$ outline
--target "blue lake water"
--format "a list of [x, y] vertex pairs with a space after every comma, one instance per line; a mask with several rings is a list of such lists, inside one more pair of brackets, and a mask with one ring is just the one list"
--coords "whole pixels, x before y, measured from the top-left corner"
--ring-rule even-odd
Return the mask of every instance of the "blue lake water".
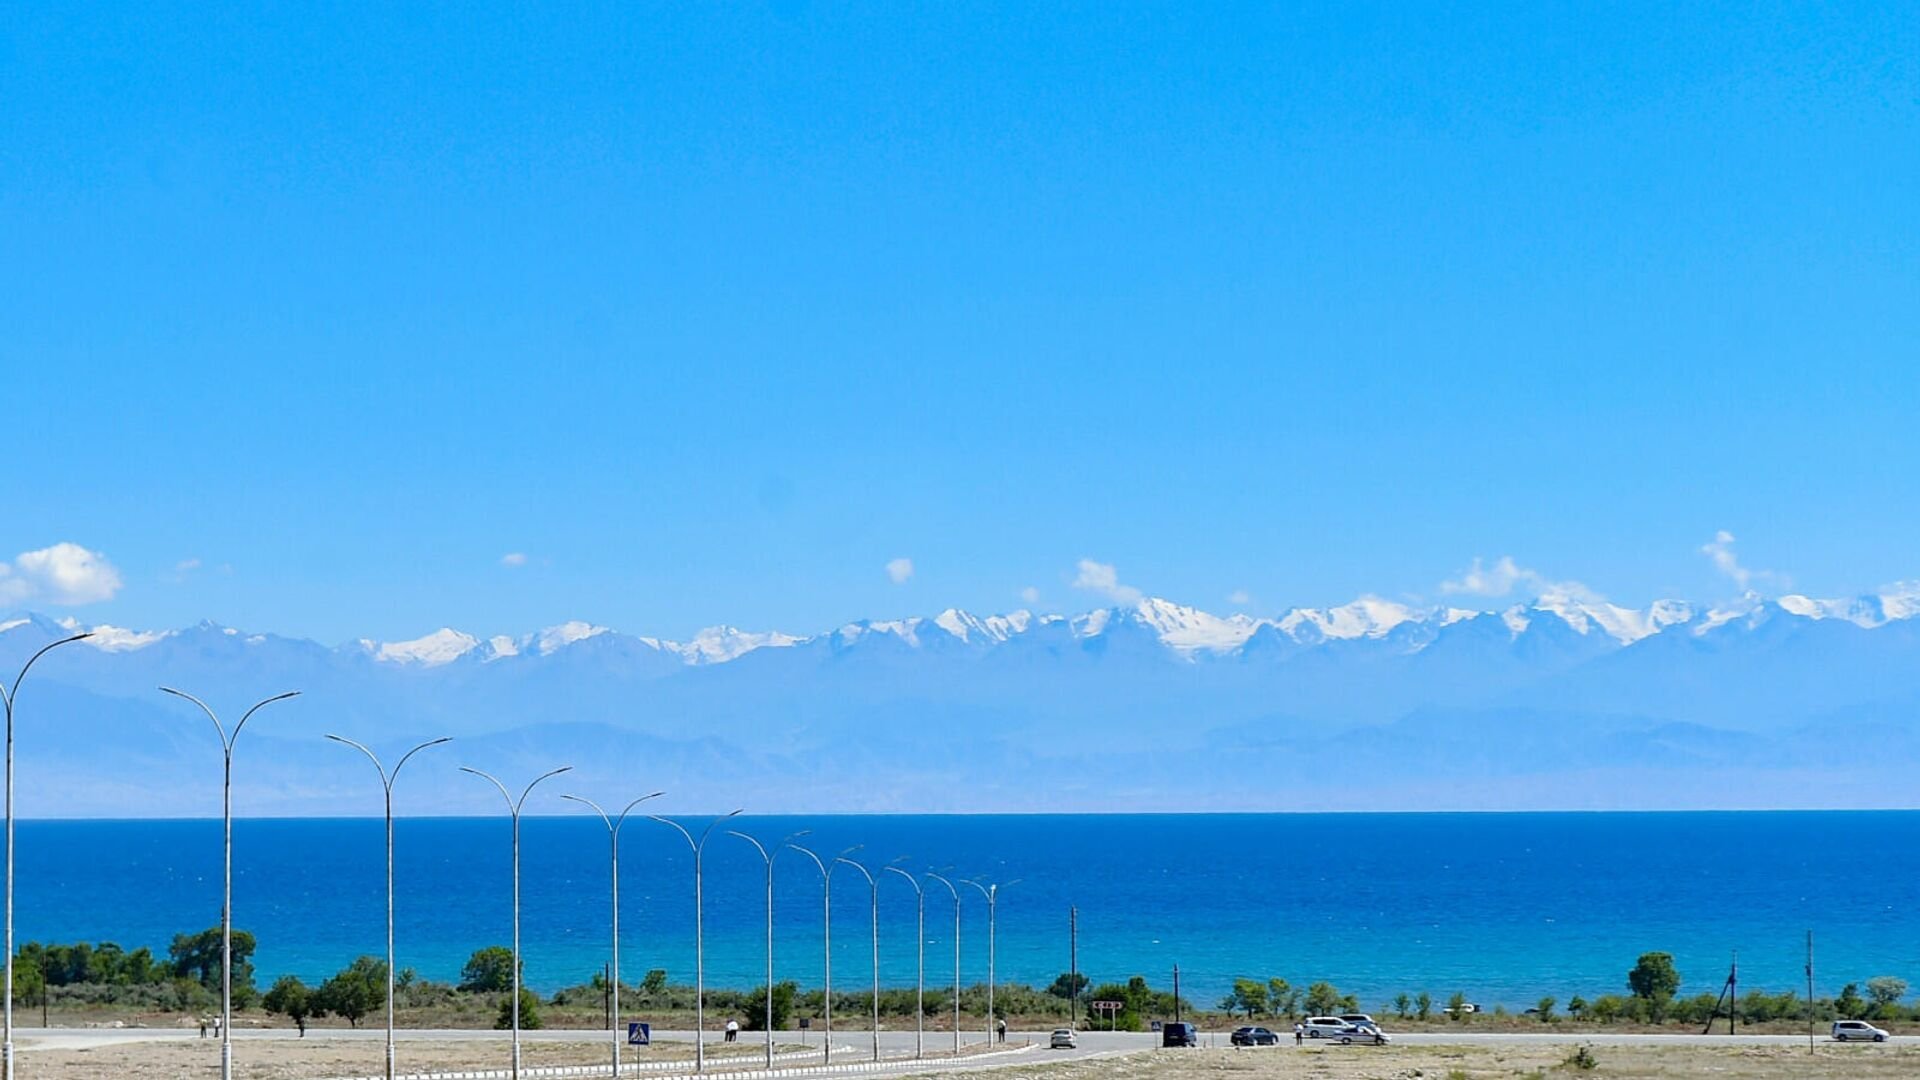
[[[1068, 907], [1079, 907], [1079, 965], [1097, 981], [1141, 974], [1164, 986], [1177, 962], [1188, 994], [1211, 1004], [1237, 975], [1329, 980], [1373, 1009], [1400, 990], [1520, 1005], [1547, 994], [1619, 992], [1637, 954], [1653, 948], [1675, 953], [1688, 993], [1717, 990], [1737, 949], [1744, 987], [1803, 988], [1804, 932], [1815, 930], [1821, 993], [1882, 973], [1920, 981], [1920, 812], [1729, 812], [1152, 816], [839, 816], [738, 819], [737, 826], [769, 842], [805, 827], [822, 855], [861, 843], [859, 858], [1018, 882], [1000, 896], [998, 976], [1043, 985], [1068, 967]], [[218, 924], [220, 836], [218, 820], [30, 821], [19, 823], [17, 918], [19, 940], [110, 940], [163, 952], [173, 932]], [[383, 824], [377, 819], [241, 820], [235, 823], [235, 924], [258, 935], [261, 983], [285, 971], [313, 980], [382, 945]], [[509, 828], [505, 819], [420, 818], [397, 823], [397, 964], [450, 981], [473, 948], [510, 940]], [[537, 817], [523, 822], [524, 951], [529, 982], [542, 990], [585, 981], [607, 958], [608, 836], [597, 818]], [[630, 820], [622, 841], [622, 969], [629, 982], [655, 966], [691, 983], [693, 948], [691, 856], [682, 837], [654, 821]], [[745, 988], [762, 977], [763, 863], [744, 842], [716, 833], [706, 856], [707, 983]], [[777, 975], [817, 987], [821, 973], [821, 880], [810, 862], [789, 853], [776, 874]], [[839, 872], [833, 883], [836, 984], [853, 987], [868, 976], [869, 890], [859, 875]], [[907, 882], [886, 874], [880, 894], [882, 975], [888, 985], [913, 984], [914, 896]], [[936, 885], [927, 905], [928, 982], [951, 982], [953, 901]], [[986, 905], [969, 890], [963, 910], [963, 979], [986, 979]]]

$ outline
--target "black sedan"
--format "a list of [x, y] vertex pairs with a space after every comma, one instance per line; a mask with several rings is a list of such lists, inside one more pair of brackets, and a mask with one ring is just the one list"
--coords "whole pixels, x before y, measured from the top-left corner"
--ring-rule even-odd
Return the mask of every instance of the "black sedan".
[[1235, 1029], [1230, 1038], [1233, 1046], [1276, 1046], [1280, 1044], [1279, 1036], [1266, 1027], [1245, 1026]]

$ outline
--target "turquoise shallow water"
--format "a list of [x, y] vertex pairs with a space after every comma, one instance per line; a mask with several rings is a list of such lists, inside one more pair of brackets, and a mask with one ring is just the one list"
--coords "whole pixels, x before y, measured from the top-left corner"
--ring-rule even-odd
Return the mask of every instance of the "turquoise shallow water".
[[[850, 816], [738, 819], [739, 827], [769, 841], [806, 827], [822, 854], [863, 843], [859, 857], [1010, 881], [998, 907], [999, 978], [1045, 984], [1068, 966], [1068, 906], [1080, 908], [1080, 967], [1098, 980], [1141, 974], [1164, 984], [1177, 962], [1188, 994], [1213, 1001], [1236, 975], [1330, 980], [1374, 1008], [1398, 991], [1464, 992], [1490, 1005], [1620, 990], [1637, 953], [1658, 947], [1676, 954], [1687, 993], [1716, 990], [1736, 949], [1744, 987], [1803, 988], [1804, 932], [1814, 929], [1822, 993], [1880, 973], [1920, 980], [1920, 812], [1732, 812], [1163, 816]], [[219, 821], [23, 821], [19, 827], [19, 940], [110, 940], [162, 950], [175, 931], [218, 923]], [[323, 977], [358, 954], [382, 951], [382, 822], [366, 818], [237, 821], [235, 920], [258, 936], [260, 973]], [[450, 980], [472, 948], [509, 941], [509, 832], [505, 819], [404, 819], [397, 824], [398, 964]], [[542, 989], [584, 981], [607, 959], [607, 832], [596, 819], [542, 816], [523, 822], [524, 945], [529, 982]], [[650, 966], [692, 981], [692, 866], [685, 841], [662, 825], [639, 819], [628, 824], [622, 840], [623, 973], [633, 982]], [[716, 834], [707, 853], [707, 982], [751, 986], [762, 973], [763, 865], [744, 842]], [[776, 876], [777, 974], [816, 986], [821, 978], [821, 881], [811, 862], [783, 857]], [[867, 975], [869, 891], [857, 874], [834, 877], [835, 983], [849, 985]], [[882, 980], [910, 986], [915, 974], [913, 889], [890, 874], [881, 886]], [[952, 980], [952, 901], [942, 889], [928, 898], [928, 982]], [[969, 890], [963, 910], [963, 978], [986, 978], [986, 905]]]

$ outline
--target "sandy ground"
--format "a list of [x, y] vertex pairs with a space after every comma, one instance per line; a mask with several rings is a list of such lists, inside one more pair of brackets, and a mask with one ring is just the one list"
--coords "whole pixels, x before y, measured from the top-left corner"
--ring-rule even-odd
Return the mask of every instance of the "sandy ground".
[[[123, 1043], [82, 1050], [22, 1048], [16, 1062], [17, 1080], [188, 1080], [219, 1077], [219, 1041], [198, 1039]], [[303, 1080], [379, 1073], [384, 1065], [384, 1043], [380, 1040], [250, 1038], [234, 1042], [234, 1075], [245, 1080]], [[510, 1041], [505, 1040], [403, 1041], [396, 1045], [401, 1070], [505, 1068], [510, 1064]], [[592, 1064], [610, 1061], [610, 1047], [605, 1044], [523, 1042], [522, 1065]], [[625, 1062], [692, 1059], [691, 1044], [661, 1042], [648, 1049], [629, 1049], [622, 1055]], [[764, 1052], [764, 1043], [707, 1047], [708, 1058], [742, 1056], [755, 1060]], [[804, 1049], [796, 1044], [776, 1046], [777, 1052]]]
[[1920, 1046], [1822, 1045], [1814, 1056], [1804, 1047], [1684, 1047], [1604, 1046], [1592, 1049], [1598, 1067], [1585, 1071], [1567, 1066], [1570, 1046], [1454, 1047], [1445, 1046], [1284, 1048], [1252, 1050], [1154, 1051], [1068, 1063], [1025, 1062], [989, 1073], [950, 1073], [945, 1076], [1015, 1080], [1342, 1080], [1566, 1080], [1580, 1076], [1597, 1080], [1673, 1080], [1696, 1077], [1717, 1080], [1909, 1080], [1920, 1075]]

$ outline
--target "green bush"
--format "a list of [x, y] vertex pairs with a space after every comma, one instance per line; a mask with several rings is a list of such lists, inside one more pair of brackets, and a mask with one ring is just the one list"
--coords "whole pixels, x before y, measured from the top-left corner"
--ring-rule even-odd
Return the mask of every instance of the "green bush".
[[[520, 992], [520, 1026], [522, 1030], [531, 1030], [540, 1029], [543, 1025], [539, 1012], [540, 1002], [538, 996], [531, 990], [523, 986]], [[494, 1026], [495, 1030], [509, 1030], [512, 1026], [512, 993], [502, 995]]]
[[[798, 984], [793, 981], [780, 981], [773, 986], [772, 997], [772, 1016], [771, 1029], [776, 1031], [788, 1029], [791, 1023]], [[745, 994], [745, 1006], [746, 1026], [748, 1030], [764, 1031], [769, 1029], [766, 1015], [767, 1009], [767, 992], [764, 984]]]

